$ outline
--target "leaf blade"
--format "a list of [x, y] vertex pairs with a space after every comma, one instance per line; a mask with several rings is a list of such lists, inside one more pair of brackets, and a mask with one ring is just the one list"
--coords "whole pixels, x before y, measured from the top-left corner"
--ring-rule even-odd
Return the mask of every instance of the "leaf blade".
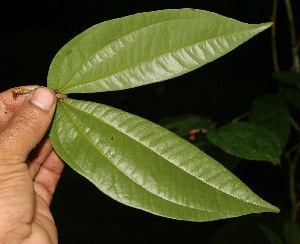
[[292, 106], [299, 111], [300, 111], [300, 92], [294, 89], [289, 88], [285, 88], [283, 91], [283, 96], [288, 103]]
[[247, 122], [240, 122], [236, 123], [231, 123], [223, 126], [215, 130], [208, 131], [207, 136], [210, 142], [220, 147], [227, 152], [238, 157], [250, 160], [255, 160], [268, 161], [274, 164], [280, 164], [281, 147], [279, 139], [271, 132], [255, 124]]
[[193, 70], [224, 55], [252, 37], [270, 26], [270, 23], [255, 25], [246, 24], [216, 14], [200, 10], [182, 9], [180, 10], [164, 10], [137, 14], [101, 23], [85, 31], [66, 44], [58, 53], [51, 64], [48, 76], [48, 86], [63, 93], [94, 92], [99, 92], [126, 89], [161, 81], [178, 76]]
[[[261, 199], [233, 175], [222, 166], [192, 145], [161, 127], [141, 118], [101, 104], [66, 99], [59, 103], [50, 135], [51, 142], [58, 153], [72, 168], [88, 179], [107, 195], [124, 204], [166, 217], [194, 221], [206, 221], [223, 218], [233, 217], [254, 212], [271, 211], [277, 212], [278, 209]], [[88, 117], [89, 124], [84, 123]]]
[[276, 135], [277, 135], [281, 143], [282, 149], [284, 149], [289, 137], [290, 131], [290, 116], [288, 107], [283, 99], [279, 95], [275, 94], [268, 94], [257, 98], [253, 101], [250, 113], [250, 119], [249, 117], [250, 122], [255, 123], [263, 127], [268, 130], [272, 131]]

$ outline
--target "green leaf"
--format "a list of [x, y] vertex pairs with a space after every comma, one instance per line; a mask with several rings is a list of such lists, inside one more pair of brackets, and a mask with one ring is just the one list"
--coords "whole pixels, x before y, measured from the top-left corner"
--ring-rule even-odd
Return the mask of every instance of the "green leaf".
[[264, 234], [271, 244], [284, 244], [283, 240], [277, 235], [277, 233], [267, 226], [265, 225], [259, 224], [258, 226]]
[[299, 73], [287, 72], [278, 72], [273, 74], [273, 77], [276, 79], [281, 83], [287, 85], [292, 85], [296, 86], [299, 91], [300, 89], [300, 75]]
[[104, 22], [94, 26], [81, 33], [64, 46], [57, 54], [51, 64], [48, 76], [48, 87], [57, 90], [61, 93], [88, 93], [127, 89], [169, 79], [184, 74], [218, 58], [229, 52], [255, 35], [271, 26], [271, 23], [257, 24], [247, 24], [209, 12], [195, 9], [173, 9], [142, 13]]
[[300, 111], [300, 92], [299, 92], [295, 90], [290, 88], [287, 88], [283, 90], [283, 95], [287, 102], [293, 106], [295, 108]]
[[55, 150], [73, 169], [96, 185], [100, 190], [114, 199], [124, 204], [162, 216], [178, 219], [194, 221], [206, 221], [232, 217], [253, 213], [266, 212], [278, 212], [279, 209], [264, 201], [255, 194], [235, 176], [214, 160], [194, 146], [166, 129], [142, 118], [105, 105], [89, 102], [67, 99], [63, 99], [58, 103], [56, 113], [50, 133], [50, 138]]
[[300, 226], [298, 224], [290, 222], [286, 222], [284, 225], [284, 235], [286, 240], [288, 244], [299, 244], [300, 242]]
[[209, 142], [205, 134], [207, 131], [212, 129], [216, 127], [216, 123], [212, 121], [208, 118], [202, 116], [191, 114], [185, 114], [185, 115], [169, 117], [165, 117], [160, 121], [160, 125], [182, 137], [188, 139], [192, 144], [196, 146], [201, 150], [212, 157], [219, 162], [224, 166], [232, 172], [240, 160], [240, 159], [229, 154]]
[[203, 150], [200, 146], [199, 148], [205, 152], [207, 154], [213, 158], [220, 163], [230, 171], [233, 172], [240, 162], [241, 160], [240, 158], [228, 153], [216, 146], [211, 143], [207, 140], [209, 143]]
[[276, 135], [269, 131], [255, 124], [246, 122], [240, 122], [228, 124], [218, 129], [212, 130], [207, 133], [207, 136], [210, 142], [220, 147], [230, 154], [246, 159], [251, 160], [256, 160], [269, 161], [275, 164], [280, 164], [281, 146], [279, 141]]
[[272, 131], [277, 136], [281, 143], [281, 147], [284, 148], [288, 140], [290, 132], [290, 117], [289, 110], [284, 100], [279, 95], [273, 94], [269, 94], [258, 98], [254, 100], [252, 106], [250, 116], [250, 122], [255, 123], [263, 127], [268, 130]]
[[206, 243], [215, 244], [285, 244], [283, 243], [279, 243], [267, 242], [267, 241], [262, 234], [257, 223], [259, 216], [256, 216], [256, 218], [240, 218], [233, 221], [229, 221], [224, 224], [220, 225], [219, 227], [214, 229], [211, 240]]

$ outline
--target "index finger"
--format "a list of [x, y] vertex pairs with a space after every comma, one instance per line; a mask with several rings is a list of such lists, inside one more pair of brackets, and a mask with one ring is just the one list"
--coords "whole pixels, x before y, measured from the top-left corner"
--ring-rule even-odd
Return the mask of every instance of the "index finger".
[[0, 127], [7, 122], [10, 118], [19, 108], [28, 95], [29, 94], [21, 94], [16, 96], [13, 91], [15, 90], [13, 89], [25, 89], [29, 91], [36, 89], [39, 86], [35, 85], [31, 85], [29, 86], [23, 86], [16, 88], [12, 88], [8, 90], [1, 93], [0, 94]]

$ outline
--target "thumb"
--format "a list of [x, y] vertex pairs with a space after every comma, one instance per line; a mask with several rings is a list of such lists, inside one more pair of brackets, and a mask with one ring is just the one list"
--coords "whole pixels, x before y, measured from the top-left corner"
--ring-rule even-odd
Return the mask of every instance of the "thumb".
[[39, 87], [32, 92], [10, 119], [0, 130], [0, 161], [4, 164], [12, 164], [23, 163], [27, 159], [28, 155], [42, 139], [50, 126], [55, 109], [56, 99], [54, 92], [44, 87]]

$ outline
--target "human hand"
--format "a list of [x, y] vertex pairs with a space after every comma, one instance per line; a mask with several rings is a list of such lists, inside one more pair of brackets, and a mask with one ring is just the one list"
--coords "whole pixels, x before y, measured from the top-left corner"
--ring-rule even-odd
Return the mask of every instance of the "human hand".
[[0, 93], [0, 243], [7, 243], [11, 244], [18, 243], [58, 243], [57, 233], [53, 218], [49, 208], [52, 197], [64, 166], [63, 162], [55, 152], [52, 147], [49, 140], [44, 137], [48, 129], [53, 117], [56, 105], [56, 97], [54, 93], [46, 88], [34, 86], [27, 86], [22, 89], [34, 90], [28, 95], [22, 95], [14, 96], [11, 90]]

